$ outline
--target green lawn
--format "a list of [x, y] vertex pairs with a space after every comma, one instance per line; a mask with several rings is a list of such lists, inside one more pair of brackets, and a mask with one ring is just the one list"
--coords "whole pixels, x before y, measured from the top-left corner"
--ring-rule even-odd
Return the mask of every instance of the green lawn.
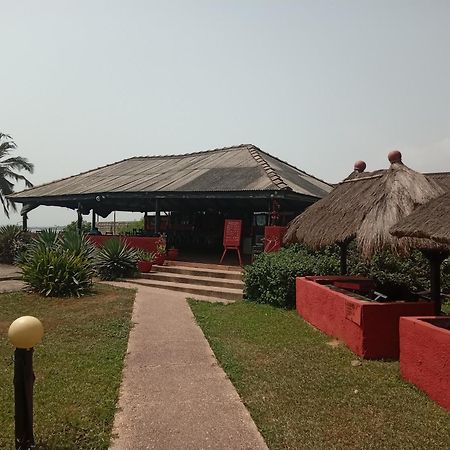
[[23, 315], [34, 315], [44, 323], [45, 331], [43, 343], [35, 348], [34, 367], [36, 377], [34, 401], [34, 432], [38, 449], [108, 449], [123, 364], [131, 322], [131, 312], [135, 295], [134, 291], [98, 285], [95, 294], [79, 299], [45, 299], [32, 294], [16, 293], [0, 295], [0, 449], [14, 449], [13, 367], [12, 363], [13, 349], [7, 341], [7, 330], [10, 323], [16, 318]]
[[332, 339], [314, 329], [301, 319], [296, 312], [245, 302], [228, 305], [191, 301], [191, 307], [217, 358], [235, 386], [271, 449], [450, 449], [450, 415], [413, 386], [400, 380], [398, 362], [364, 361], [359, 365], [358, 358], [343, 346], [330, 345]]

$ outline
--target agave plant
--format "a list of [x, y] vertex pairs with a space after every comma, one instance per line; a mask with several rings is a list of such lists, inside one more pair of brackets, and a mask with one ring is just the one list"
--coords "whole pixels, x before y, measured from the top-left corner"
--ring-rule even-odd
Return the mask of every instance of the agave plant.
[[125, 278], [134, 276], [137, 270], [136, 266], [138, 259], [137, 252], [129, 247], [121, 241], [117, 239], [109, 239], [97, 253], [95, 265], [99, 277], [104, 280], [114, 280], [120, 278]]
[[8, 264], [12, 264], [14, 261], [18, 253], [26, 242], [26, 238], [25, 234], [19, 226], [13, 225], [0, 226], [0, 262]]
[[86, 294], [91, 289], [94, 272], [92, 265], [87, 262], [85, 256], [74, 254], [69, 251], [55, 248], [49, 248], [39, 247], [33, 254], [33, 258], [22, 264], [23, 279], [33, 291], [48, 297], [71, 297], [75, 296], [79, 297]]
[[95, 273], [93, 266], [93, 247], [85, 237], [68, 233], [60, 237], [55, 230], [48, 229], [40, 233], [21, 256], [19, 264], [22, 270], [24, 280], [28, 285], [30, 289], [44, 296], [57, 296], [61, 297], [76, 296], [80, 297], [88, 292], [92, 286], [92, 279]]
[[95, 247], [84, 235], [80, 235], [79, 231], [70, 229], [66, 231], [60, 239], [60, 244], [61, 248], [70, 252], [73, 254], [82, 256], [92, 262], [94, 257]]

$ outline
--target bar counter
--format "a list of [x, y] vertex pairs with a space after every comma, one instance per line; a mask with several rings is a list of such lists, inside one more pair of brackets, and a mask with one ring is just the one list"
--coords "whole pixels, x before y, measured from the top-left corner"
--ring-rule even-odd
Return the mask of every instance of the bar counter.
[[103, 246], [106, 241], [112, 239], [119, 239], [130, 247], [137, 249], [143, 249], [147, 251], [156, 253], [158, 245], [164, 245], [165, 241], [163, 237], [130, 236], [108, 235], [88, 235], [87, 237], [95, 246], [99, 247]]

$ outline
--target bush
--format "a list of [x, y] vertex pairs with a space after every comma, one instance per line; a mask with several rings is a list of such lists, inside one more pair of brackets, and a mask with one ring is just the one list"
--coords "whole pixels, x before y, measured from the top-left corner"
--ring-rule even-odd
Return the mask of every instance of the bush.
[[[73, 221], [64, 227], [64, 232], [70, 232], [77, 231], [78, 233], [78, 221], [77, 220]], [[89, 233], [91, 230], [91, 223], [87, 221], [83, 220], [82, 221], [81, 229], [82, 233]]]
[[339, 256], [336, 251], [328, 249], [321, 252], [312, 252], [297, 244], [272, 253], [263, 253], [257, 256], [253, 264], [245, 267], [244, 272], [245, 293], [246, 299], [260, 303], [265, 303], [280, 307], [291, 308], [295, 306], [295, 277], [300, 276], [330, 274], [339, 274]]
[[20, 255], [20, 264], [23, 274], [23, 278], [31, 290], [47, 297], [68, 297], [75, 296], [79, 297], [89, 292], [92, 287], [92, 279], [94, 274], [93, 263], [93, 257], [94, 247], [83, 237], [76, 232], [67, 232], [61, 237], [53, 230], [46, 230], [38, 235], [30, 244], [28, 249]]
[[[312, 251], [301, 245], [297, 244], [273, 253], [263, 253], [257, 257], [252, 265], [245, 267], [244, 272], [245, 294], [248, 300], [289, 308], [295, 306], [295, 280], [296, 276], [319, 275], [332, 275], [340, 273], [340, 261], [339, 248], [334, 246], [318, 252]], [[349, 274], [367, 276], [374, 279], [377, 284], [377, 289], [392, 298], [407, 298], [408, 293], [413, 293], [430, 289], [430, 271], [429, 262], [420, 251], [413, 252], [409, 258], [400, 258], [387, 251], [378, 254], [368, 263], [362, 261], [354, 244], [349, 248], [348, 265]], [[450, 294], [450, 260], [448, 259], [442, 264], [442, 292]]]
[[385, 294], [390, 298], [396, 299], [406, 298], [412, 293], [430, 289], [430, 269], [429, 262], [420, 251], [415, 251], [407, 258], [400, 258], [388, 251], [386, 251], [376, 254], [369, 263], [362, 261], [359, 256], [356, 249], [352, 246], [349, 256], [349, 273], [356, 275], [361, 275], [369, 277], [375, 280], [377, 285], [377, 289]]
[[118, 234], [125, 234], [134, 232], [135, 230], [139, 230], [144, 229], [144, 218], [137, 220], [129, 222], [118, 227]]
[[30, 240], [30, 234], [23, 232], [21, 228], [15, 225], [8, 225], [0, 227], [0, 262], [7, 264], [12, 264], [16, 259], [18, 255], [24, 248]]
[[134, 276], [137, 272], [137, 268], [136, 266], [138, 258], [136, 251], [130, 248], [119, 240], [117, 239], [111, 239], [106, 241], [103, 247], [99, 251], [96, 257], [96, 269], [100, 278], [104, 280], [115, 280], [119, 278], [125, 278]]

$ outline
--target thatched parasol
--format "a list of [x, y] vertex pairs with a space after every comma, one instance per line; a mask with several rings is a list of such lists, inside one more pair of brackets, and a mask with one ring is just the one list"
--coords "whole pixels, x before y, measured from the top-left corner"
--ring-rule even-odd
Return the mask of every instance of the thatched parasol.
[[420, 206], [412, 213], [398, 222], [390, 231], [394, 236], [401, 238], [410, 237], [422, 240], [427, 239], [431, 240], [439, 244], [442, 248], [430, 251], [424, 250], [424, 252], [430, 261], [431, 269], [431, 294], [432, 298], [436, 303], [436, 314], [439, 314], [441, 309], [440, 298], [440, 270], [443, 260], [447, 258], [449, 254], [450, 244], [450, 191], [440, 197], [436, 198], [425, 204]]
[[391, 230], [391, 234], [398, 237], [409, 237], [429, 239], [433, 240], [437, 242], [450, 245], [450, 192], [449, 192], [437, 198], [436, 198], [425, 204], [420, 206], [412, 213], [397, 223]]
[[335, 188], [331, 193], [311, 206], [289, 224], [284, 243], [302, 242], [315, 250], [335, 243], [341, 245], [341, 272], [346, 274], [346, 249], [350, 240], [355, 239], [363, 257], [368, 260], [378, 251], [389, 249], [400, 255], [407, 255], [414, 247], [436, 249], [438, 245], [428, 240], [421, 241], [416, 238], [394, 238], [389, 231], [399, 220], [408, 215], [419, 205], [423, 204], [443, 194], [445, 190], [432, 179], [405, 166], [401, 160], [401, 153], [397, 151], [389, 152], [390, 169], [364, 173], [365, 165], [361, 160], [355, 166], [355, 171]]

